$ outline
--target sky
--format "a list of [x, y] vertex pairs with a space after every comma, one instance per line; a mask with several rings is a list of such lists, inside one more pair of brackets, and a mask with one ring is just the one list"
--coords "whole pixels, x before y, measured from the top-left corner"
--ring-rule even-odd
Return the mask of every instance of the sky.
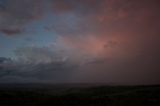
[[119, 84], [160, 84], [160, 27], [160, 0], [0, 0], [0, 83], [20, 82], [21, 83], [32, 82], [67, 83], [96, 83]]

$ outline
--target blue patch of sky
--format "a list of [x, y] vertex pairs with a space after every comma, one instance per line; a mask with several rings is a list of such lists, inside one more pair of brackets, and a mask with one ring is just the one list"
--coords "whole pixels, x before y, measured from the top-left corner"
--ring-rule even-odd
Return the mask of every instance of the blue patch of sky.
[[6, 1], [7, 0], [0, 0], [0, 9], [5, 9]]
[[43, 28], [49, 23], [45, 20], [47, 19], [42, 19], [44, 20], [38, 20], [28, 25], [27, 25], [25, 29], [26, 29], [25, 32], [18, 35], [16, 35], [8, 36], [1, 33], [0, 34], [0, 57], [9, 57], [14, 58], [14, 50], [18, 48], [29, 46], [33, 46], [32, 45], [40, 47], [45, 46], [47, 46], [53, 43], [56, 39], [56, 34], [53, 32], [47, 31]]
[[59, 34], [55, 32], [54, 29], [53, 29], [49, 31], [46, 30], [45, 27], [52, 27], [54, 23], [56, 23], [58, 19], [58, 18], [62, 18], [59, 20], [64, 20], [65, 24], [67, 24], [67, 29], [71, 30], [70, 31], [74, 30], [75, 31], [77, 27], [77, 22], [78, 22], [80, 18], [76, 17], [74, 13], [71, 12], [67, 13], [63, 14], [65, 13], [59, 15], [55, 14], [50, 12], [48, 12], [46, 16], [41, 19], [35, 21], [27, 25], [25, 29], [25, 32], [20, 34], [20, 35], [7, 36], [0, 33], [0, 57], [9, 57], [14, 58], [14, 50], [18, 48], [29, 46], [33, 46], [32, 45], [39, 47], [47, 46], [55, 42], [56, 40], [58, 35]]

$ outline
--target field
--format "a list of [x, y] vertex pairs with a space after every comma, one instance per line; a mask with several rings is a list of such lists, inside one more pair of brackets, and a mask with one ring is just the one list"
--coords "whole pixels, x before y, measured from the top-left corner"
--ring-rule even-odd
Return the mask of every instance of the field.
[[49, 84], [1, 84], [0, 87], [0, 106], [160, 106], [160, 86], [109, 86], [103, 85], [71, 84], [57, 84], [53, 85]]

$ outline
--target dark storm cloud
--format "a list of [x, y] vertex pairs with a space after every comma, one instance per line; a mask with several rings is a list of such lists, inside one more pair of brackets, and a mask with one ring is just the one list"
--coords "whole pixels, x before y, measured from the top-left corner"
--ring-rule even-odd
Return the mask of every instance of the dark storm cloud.
[[0, 63], [2, 63], [7, 60], [9, 59], [2, 57], [0, 57]]
[[1, 29], [0, 32], [1, 32], [8, 35], [15, 35], [23, 32], [23, 30], [18, 28], [19, 29]]
[[[59, 62], [41, 63], [25, 63], [13, 62], [11, 63], [4, 63], [0, 65], [0, 82], [20, 82], [24, 80], [28, 81], [29, 82], [34, 82], [34, 80], [39, 81], [45, 81], [60, 82], [67, 82], [71, 80], [72, 70], [73, 72], [74, 67], [72, 64], [68, 65], [68, 63], [63, 62]], [[21, 80], [16, 80], [17, 78], [21, 78]], [[13, 79], [10, 79], [11, 78]]]
[[63, 56], [59, 56], [59, 54], [53, 51], [46, 47], [41, 47], [43, 48], [37, 47], [23, 47], [25, 48], [20, 48], [15, 51], [17, 58], [16, 60], [9, 60], [5, 58], [0, 58], [0, 82], [32, 82], [36, 81], [37, 82], [44, 81], [61, 82], [70, 82], [72, 78], [71, 76], [74, 69], [78, 67], [78, 64], [71, 63], [63, 58]]

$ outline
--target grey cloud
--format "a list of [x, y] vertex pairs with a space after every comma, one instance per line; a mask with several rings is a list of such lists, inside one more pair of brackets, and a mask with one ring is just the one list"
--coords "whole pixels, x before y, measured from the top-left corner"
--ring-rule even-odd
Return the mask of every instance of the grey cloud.
[[3, 4], [3, 0], [0, 6], [0, 32], [1, 32], [7, 35], [16, 35], [23, 32], [25, 28], [26, 25], [34, 20], [38, 19], [42, 16], [43, 16], [45, 8], [45, 4], [44, 0], [7, 0], [4, 2]]
[[[25, 79], [31, 80], [32, 79], [36, 79], [38, 81], [45, 81], [62, 82], [62, 81], [65, 82], [65, 81], [67, 82], [71, 80], [70, 74], [71, 76], [73, 69], [74, 71], [74, 67], [73, 65], [61, 62], [44, 63], [34, 64], [30, 64], [24, 63], [26, 64], [16, 63], [17, 62], [10, 64], [4, 64], [1, 66], [0, 73], [0, 79], [3, 83], [4, 80], [2, 79], [6, 79], [6, 81], [11, 82], [20, 82]], [[16, 80], [16, 78], [20, 78], [23, 80]], [[12, 80], [9, 79], [12, 78]]]
[[[110, 32], [113, 28], [118, 31], [118, 30], [122, 30], [123, 27], [128, 29], [135, 29], [135, 27], [133, 28], [135, 21], [139, 20], [143, 23], [149, 18], [142, 20], [141, 19], [141, 18], [148, 17], [155, 17], [155, 14], [158, 13], [159, 8], [157, 0], [147, 1], [141, 0], [143, 1], [136, 0], [132, 1], [128, 0], [100, 0], [102, 1], [96, 0], [61, 0], [62, 1], [56, 0], [6, 0], [4, 4], [2, 0], [0, 7], [1, 7], [0, 12], [0, 26], [1, 32], [6, 34], [9, 35], [15, 35], [24, 31], [26, 24], [30, 23], [34, 20], [38, 19], [44, 16], [45, 12], [51, 11], [54, 16], [51, 22], [53, 22], [51, 26], [47, 26], [47, 29], [53, 30], [60, 34], [61, 35], [76, 35], [80, 34], [81, 35], [85, 35], [88, 33], [92, 33], [104, 35], [106, 36], [107, 32]], [[140, 23], [139, 28], [143, 28], [142, 24]], [[147, 21], [150, 22], [150, 20]]]
[[[59, 54], [57, 52], [55, 53], [47, 47], [23, 47], [25, 48], [20, 48], [15, 51], [17, 56], [17, 59], [9, 62], [3, 62], [6, 61], [6, 58], [0, 58], [1, 62], [0, 67], [0, 79], [2, 82], [23, 82], [31, 81], [32, 83], [31, 79], [33, 79], [33, 83], [35, 81], [42, 81], [61, 82], [67, 82], [71, 81], [72, 77], [71, 78], [72, 73], [78, 66], [78, 64], [70, 63], [70, 61], [64, 60], [62, 57], [64, 56], [59, 56]], [[20, 81], [16, 80], [18, 79], [16, 78], [21, 79]], [[3, 80], [5, 79], [6, 81]]]

